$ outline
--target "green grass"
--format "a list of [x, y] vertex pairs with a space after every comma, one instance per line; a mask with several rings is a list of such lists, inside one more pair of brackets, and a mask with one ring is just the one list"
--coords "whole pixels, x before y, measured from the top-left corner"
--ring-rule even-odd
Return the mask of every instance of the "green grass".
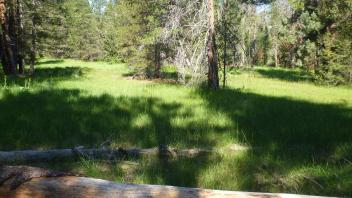
[[[308, 74], [295, 70], [260, 68], [250, 71], [235, 71], [228, 77], [229, 88], [218, 91], [213, 91], [160, 82], [132, 80], [128, 75], [130, 70], [123, 64], [92, 63], [70, 60], [53, 60], [45, 59], [38, 64], [35, 77], [29, 78], [0, 78], [0, 150], [71, 148], [78, 145], [89, 147], [98, 146], [107, 139], [112, 140], [113, 146], [149, 148], [164, 144], [179, 148], [203, 148], [224, 147], [234, 144], [242, 144], [256, 149], [233, 154], [224, 153], [192, 159], [172, 159], [168, 161], [156, 159], [130, 159], [130, 162], [103, 162], [90, 159], [76, 162], [37, 164], [39, 166], [82, 172], [88, 176], [102, 178], [120, 182], [158, 184], [233, 190], [299, 193], [321, 195], [352, 196], [352, 89], [347, 87], [335, 87], [319, 86], [312, 83]], [[165, 75], [171, 79], [174, 75]]]

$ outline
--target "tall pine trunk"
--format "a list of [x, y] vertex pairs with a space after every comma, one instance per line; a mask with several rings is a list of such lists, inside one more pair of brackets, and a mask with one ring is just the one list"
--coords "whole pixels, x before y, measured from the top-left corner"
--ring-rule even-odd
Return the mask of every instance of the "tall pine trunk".
[[24, 74], [24, 62], [23, 49], [24, 45], [23, 34], [24, 30], [22, 22], [22, 5], [20, 1], [21, 0], [17, 0], [16, 9], [16, 25], [17, 23], [16, 30], [16, 34], [17, 40], [16, 38], [17, 44], [16, 42], [17, 50], [17, 59], [18, 69], [18, 73], [22, 75]]
[[208, 84], [209, 88], [214, 89], [218, 89], [219, 87], [218, 65], [218, 60], [216, 44], [216, 35], [215, 26], [214, 5], [214, 0], [208, 0], [208, 42], [207, 46], [208, 62], [209, 66], [208, 75]]
[[223, 64], [223, 88], [227, 87], [226, 86], [226, 76], [227, 58], [227, 42], [228, 38], [227, 31], [227, 20], [226, 16], [227, 6], [227, 1], [225, 0], [223, 6], [223, 11], [222, 16], [224, 32], [223, 39], [224, 37], [224, 46], [223, 51], [224, 49]]
[[[33, 14], [32, 17], [32, 24], [31, 41], [30, 58], [30, 68], [29, 73], [30, 75], [34, 74], [34, 67], [36, 60], [36, 54], [37, 48], [36, 44], [37, 44], [36, 38], [37, 34], [36, 29], [36, 18], [35, 14]], [[36, 0], [32, 0], [33, 9], [35, 10], [36, 6]], [[32, 12], [34, 13], [36, 12]]]

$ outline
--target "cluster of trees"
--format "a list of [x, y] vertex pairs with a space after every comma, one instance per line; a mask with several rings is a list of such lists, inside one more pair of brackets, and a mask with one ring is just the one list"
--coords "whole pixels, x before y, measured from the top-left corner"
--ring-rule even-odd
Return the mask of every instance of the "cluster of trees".
[[0, 31], [1, 35], [1, 48], [0, 52], [3, 71], [6, 75], [24, 74], [24, 65], [30, 65], [29, 73], [33, 74], [36, 58], [43, 56], [49, 56], [63, 58], [74, 58], [88, 60], [97, 60], [103, 56], [102, 43], [99, 28], [98, 14], [93, 13], [90, 3], [86, 0], [0, 0], [0, 5], [1, 27]]
[[228, 26], [237, 35], [237, 40], [233, 47], [235, 52], [233, 63], [238, 66], [253, 65], [266, 65], [278, 67], [296, 68], [298, 67], [312, 72], [318, 80], [330, 83], [338, 84], [352, 82], [352, 56], [351, 52], [352, 36], [352, 1], [348, 0], [341, 0], [337, 1], [327, 0], [276, 0], [267, 6], [255, 7], [253, 5], [239, 4], [237, 9], [231, 9], [231, 11], [238, 10], [234, 17], [230, 17], [230, 22], [234, 22], [238, 24]]
[[22, 24], [20, 13], [20, 7], [16, 1], [11, 1], [13, 2], [5, 4], [5, 0], [0, 0], [0, 18], [2, 34], [1, 37], [1, 60], [3, 64], [3, 69], [6, 74], [16, 73], [17, 69], [21, 72], [23, 72], [23, 67], [22, 54], [20, 51], [21, 40], [20, 36], [23, 28], [21, 22]]
[[320, 80], [334, 84], [352, 82], [352, 0], [200, 0], [44, 0], [0, 0], [1, 38], [1, 60], [5, 74], [23, 74], [25, 62], [31, 65], [30, 73], [34, 71], [35, 59], [40, 56], [51, 56], [63, 58], [74, 58], [86, 60], [104, 60], [114, 62], [125, 62], [147, 77], [162, 77], [161, 68], [165, 65], [174, 65], [177, 69], [180, 83], [201, 82], [208, 78], [209, 86], [215, 89], [219, 87], [219, 69], [223, 70], [221, 77], [226, 83], [226, 67], [250, 67], [254, 65], [265, 65], [278, 67], [299, 68], [311, 71]]
[[24, 67], [25, 63], [30, 65], [29, 73], [34, 73], [34, 65], [37, 57], [50, 49], [54, 49], [57, 50], [56, 46], [59, 46], [60, 39], [65, 37], [64, 32], [60, 29], [63, 25], [61, 19], [64, 13], [60, 6], [59, 7], [61, 1], [49, 1], [33, 0], [29, 1], [17, 0], [0, 0], [1, 30], [0, 28], [1, 37], [0, 41], [1, 47], [0, 52], [2, 65], [4, 73], [8, 75], [19, 74], [24, 74]]

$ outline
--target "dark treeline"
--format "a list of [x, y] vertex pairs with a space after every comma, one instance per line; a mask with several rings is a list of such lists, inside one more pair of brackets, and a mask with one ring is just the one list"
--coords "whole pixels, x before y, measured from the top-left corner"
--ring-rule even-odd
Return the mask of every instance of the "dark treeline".
[[[147, 77], [162, 77], [161, 70], [164, 65], [176, 66], [180, 82], [197, 81], [208, 78], [211, 86], [219, 87], [219, 77], [218, 70], [227, 67], [249, 67], [257, 65], [292, 68], [300, 68], [311, 72], [318, 81], [336, 84], [352, 83], [352, 0], [284, 0], [268, 1], [222, 0], [157, 0], [153, 1], [143, 0], [16, 0], [0, 0], [1, 34], [1, 60], [4, 74], [24, 74], [24, 66], [28, 65], [30, 75], [33, 71], [36, 58], [44, 56], [81, 59], [90, 61], [101, 60], [113, 62], [125, 62]], [[226, 74], [219, 75], [224, 79]]]
[[34, 66], [36, 59], [40, 56], [46, 55], [59, 56], [59, 51], [63, 49], [60, 45], [60, 43], [64, 43], [67, 34], [64, 23], [65, 10], [63, 7], [63, 1], [57, 0], [48, 1], [32, 0], [28, 1], [16, 0], [0, 0], [1, 30], [1, 61], [4, 73], [8, 75], [19, 74], [24, 74], [24, 69], [25, 63], [30, 66], [29, 69], [30, 74], [34, 72]]

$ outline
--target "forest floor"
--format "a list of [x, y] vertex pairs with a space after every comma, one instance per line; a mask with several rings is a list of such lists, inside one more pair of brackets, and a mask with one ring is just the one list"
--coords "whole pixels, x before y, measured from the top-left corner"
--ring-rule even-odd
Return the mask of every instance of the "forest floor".
[[[76, 146], [97, 147], [107, 140], [111, 140], [111, 146], [129, 148], [133, 147], [144, 148], [156, 147], [161, 144], [177, 148], [220, 148], [236, 144], [260, 149], [251, 149], [235, 153], [222, 153], [190, 159], [179, 158], [166, 161], [153, 158], [113, 162], [104, 162], [91, 159], [83, 159], [78, 162], [55, 162], [34, 164], [38, 166], [80, 172], [88, 176], [121, 182], [145, 184], [159, 184], [229, 190], [296, 193], [320, 195], [345, 196], [352, 196], [352, 87], [331, 87], [316, 85], [311, 82], [309, 76], [297, 70], [259, 68], [249, 71], [232, 71], [229, 77], [228, 88], [217, 91], [211, 91], [158, 81], [132, 80], [129, 76], [129, 68], [122, 64], [92, 63], [70, 60], [57, 60], [43, 59], [37, 66], [34, 78], [6, 78], [0, 75], [0, 150], [46, 149], [57, 148], [72, 148]], [[173, 77], [172, 73], [166, 76]]]

